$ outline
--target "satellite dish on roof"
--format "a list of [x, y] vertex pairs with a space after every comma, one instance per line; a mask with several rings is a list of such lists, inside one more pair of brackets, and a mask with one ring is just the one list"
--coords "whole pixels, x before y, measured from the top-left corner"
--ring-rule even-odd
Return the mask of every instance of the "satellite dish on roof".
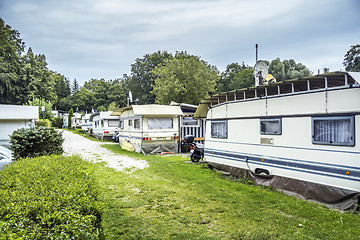
[[255, 86], [257, 86], [262, 85], [267, 77], [268, 73], [268, 66], [266, 62], [262, 60], [258, 60], [254, 68]]

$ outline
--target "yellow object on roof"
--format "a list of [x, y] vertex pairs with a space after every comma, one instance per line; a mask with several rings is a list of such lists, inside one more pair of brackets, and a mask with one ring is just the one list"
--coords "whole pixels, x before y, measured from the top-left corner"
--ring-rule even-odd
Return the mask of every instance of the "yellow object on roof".
[[276, 78], [274, 77], [270, 74], [268, 74], [266, 78], [266, 81], [272, 80], [272, 81], [276, 82]]

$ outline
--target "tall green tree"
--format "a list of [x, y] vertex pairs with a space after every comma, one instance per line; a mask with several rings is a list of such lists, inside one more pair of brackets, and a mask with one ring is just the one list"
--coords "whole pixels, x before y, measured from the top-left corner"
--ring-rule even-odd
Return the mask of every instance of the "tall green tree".
[[360, 44], [359, 44], [351, 46], [351, 47], [346, 54], [343, 62], [346, 71], [356, 72], [360, 72]]
[[30, 47], [27, 54], [23, 56], [23, 71], [22, 82], [27, 84], [28, 88], [26, 96], [22, 96], [31, 99], [35, 98], [44, 99], [49, 101], [54, 102], [58, 99], [57, 98], [55, 88], [56, 83], [52, 73], [47, 67], [46, 57], [42, 54], [35, 55]]
[[69, 110], [68, 117], [68, 128], [70, 129], [72, 126], [72, 121], [71, 120], [74, 115], [74, 112], [72, 108]]
[[311, 75], [311, 71], [304, 65], [300, 63], [296, 63], [293, 59], [281, 61], [280, 58], [275, 58], [277, 59], [272, 60], [269, 66], [269, 73], [273, 75], [277, 80], [278, 81], [282, 81], [301, 77], [305, 77]]
[[109, 104], [113, 102], [118, 106], [125, 106], [126, 102], [126, 95], [119, 79], [106, 81], [105, 79], [91, 79], [90, 81], [86, 82], [82, 88], [73, 96], [73, 101], [72, 105], [74, 109], [77, 107], [81, 110], [90, 112], [92, 108], [93, 109], [104, 109], [108, 109]]
[[197, 104], [209, 94], [214, 92], [217, 82], [219, 79], [219, 72], [215, 67], [210, 65], [199, 57], [198, 56], [190, 55], [185, 52], [177, 52], [174, 58], [166, 60], [163, 65], [159, 65], [151, 71], [154, 76], [153, 92], [156, 97], [156, 103], [163, 104], [168, 104], [172, 101], [181, 102], [192, 104]]
[[77, 93], [80, 89], [80, 87], [77, 80], [75, 79], [77, 78], [75, 78], [72, 85], [71, 92], [73, 95]]
[[19, 94], [24, 87], [21, 83], [20, 79], [21, 69], [21, 55], [25, 48], [25, 44], [20, 37], [20, 33], [16, 30], [12, 29], [9, 25], [5, 24], [2, 18], [0, 18], [0, 103], [17, 104], [24, 103], [24, 101]]
[[62, 99], [67, 97], [67, 96], [71, 95], [71, 91], [69, 81], [67, 78], [59, 73], [53, 73], [53, 77], [55, 82], [55, 88], [58, 99]]
[[57, 101], [53, 104], [55, 105], [57, 109], [62, 109], [60, 110], [67, 109], [69, 108], [64, 108], [64, 104], [63, 103], [65, 100], [66, 99], [71, 96], [71, 91], [70, 84], [68, 78], [67, 78], [59, 73], [52, 72], [55, 83], [55, 90], [57, 98]]
[[139, 100], [138, 104], [150, 104], [155, 102], [155, 96], [153, 92], [154, 77], [152, 71], [156, 66], [164, 64], [165, 60], [173, 58], [172, 54], [165, 51], [158, 51], [151, 54], [146, 54], [141, 58], [137, 58], [134, 64], [131, 65], [131, 75], [125, 79], [125, 88], [133, 93], [133, 98]]
[[250, 67], [240, 71], [232, 78], [230, 83], [229, 86], [229, 90], [240, 89], [250, 87], [255, 85], [255, 80], [253, 74], [254, 69]]
[[255, 81], [253, 76], [253, 68], [250, 67], [244, 64], [244, 61], [241, 65], [237, 63], [232, 63], [228, 65], [227, 66], [225, 71], [221, 73], [221, 77], [218, 83], [217, 88], [217, 92], [223, 92], [236, 89], [248, 87], [254, 85], [254, 81]]

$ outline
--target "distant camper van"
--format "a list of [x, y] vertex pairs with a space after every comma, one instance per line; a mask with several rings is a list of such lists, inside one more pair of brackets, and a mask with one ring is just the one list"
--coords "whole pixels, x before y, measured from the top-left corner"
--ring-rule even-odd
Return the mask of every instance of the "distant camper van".
[[89, 132], [92, 127], [92, 122], [90, 120], [91, 114], [84, 114], [83, 116], [82, 114], [81, 121], [81, 127], [84, 132]]
[[180, 106], [158, 105], [134, 105], [118, 109], [110, 115], [119, 117], [119, 144], [122, 146], [124, 142], [130, 143], [136, 152], [140, 152], [144, 154], [151, 154], [165, 152], [177, 152], [179, 136], [179, 116], [182, 116], [182, 112]]
[[94, 137], [102, 140], [111, 140], [115, 132], [118, 131], [118, 125], [119, 121], [118, 117], [110, 116], [111, 112], [112, 111], [109, 111], [105, 112], [101, 112], [95, 113], [90, 116], [90, 122], [92, 122], [92, 133]]
[[359, 200], [360, 180], [360, 73], [340, 72], [334, 72], [275, 83], [217, 94], [203, 100], [198, 107], [195, 117], [206, 117], [205, 158], [208, 163], [214, 167], [228, 172], [233, 175], [245, 175], [259, 184], [269, 185], [287, 193], [327, 204], [332, 207], [343, 209], [354, 208]]

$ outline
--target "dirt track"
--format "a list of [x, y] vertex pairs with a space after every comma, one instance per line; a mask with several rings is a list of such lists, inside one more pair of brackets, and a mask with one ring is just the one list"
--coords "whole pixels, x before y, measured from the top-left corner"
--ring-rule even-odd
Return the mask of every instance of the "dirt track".
[[79, 155], [83, 158], [93, 162], [99, 162], [103, 161], [107, 163], [108, 167], [114, 168], [119, 171], [125, 171], [130, 173], [138, 169], [142, 169], [148, 167], [147, 161], [132, 158], [127, 156], [116, 154], [100, 146], [107, 143], [103, 143], [90, 140], [68, 131], [63, 131], [64, 142], [63, 145], [65, 153], [69, 155]]

